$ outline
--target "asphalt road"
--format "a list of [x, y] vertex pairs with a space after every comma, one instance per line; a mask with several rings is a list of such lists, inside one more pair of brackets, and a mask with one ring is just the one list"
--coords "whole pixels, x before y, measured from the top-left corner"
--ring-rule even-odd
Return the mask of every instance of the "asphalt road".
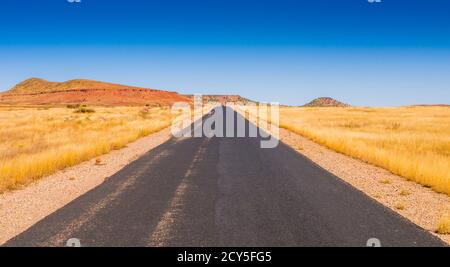
[[378, 238], [383, 246], [443, 246], [442, 242], [435, 237], [369, 198], [359, 191], [322, 169], [281, 142], [278, 147], [271, 149], [260, 149], [260, 138], [174, 138], [149, 152], [108, 179], [104, 183], [65, 206], [6, 243], [5, 246], [65, 246], [68, 239], [77, 237], [84, 246], [365, 246], [369, 238]]

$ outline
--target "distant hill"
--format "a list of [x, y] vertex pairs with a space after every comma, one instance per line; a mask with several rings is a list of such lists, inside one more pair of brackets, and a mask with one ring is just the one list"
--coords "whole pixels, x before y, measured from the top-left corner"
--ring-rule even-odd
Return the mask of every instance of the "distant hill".
[[[250, 103], [256, 103], [256, 102], [240, 96], [238, 95], [202, 95], [202, 99], [204, 103], [211, 102], [218, 102], [222, 104], [227, 103], [241, 103], [245, 104]], [[185, 95], [185, 96], [191, 98], [189, 99], [193, 99], [193, 95]]]
[[153, 106], [170, 105], [176, 102], [191, 102], [190, 99], [175, 92], [160, 90], [141, 88], [137, 87], [83, 79], [71, 80], [64, 82], [52, 82], [37, 78], [32, 78], [19, 83], [8, 91], [0, 94], [0, 104], [46, 105], [53, 104], [77, 104], [79, 103], [93, 105], [105, 105], [109, 106], [122, 105], [149, 105]]
[[350, 105], [343, 103], [334, 99], [330, 97], [322, 97], [315, 99], [303, 106], [306, 107], [349, 107]]
[[37, 78], [32, 78], [24, 81], [18, 84], [8, 91], [8, 93], [15, 94], [39, 93], [50, 92], [64, 91], [86, 89], [109, 89], [113, 90], [124, 89], [144, 89], [136, 87], [96, 81], [84, 79], [79, 79], [71, 80], [64, 82], [51, 82], [43, 79]]

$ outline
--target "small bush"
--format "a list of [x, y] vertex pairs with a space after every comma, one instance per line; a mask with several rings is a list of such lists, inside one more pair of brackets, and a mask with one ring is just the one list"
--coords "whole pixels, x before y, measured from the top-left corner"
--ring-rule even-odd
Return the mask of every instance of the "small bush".
[[77, 113], [94, 113], [95, 111], [95, 110], [90, 108], [84, 107], [80, 107], [74, 112]]
[[66, 107], [70, 109], [76, 109], [80, 107], [80, 104], [68, 104]]

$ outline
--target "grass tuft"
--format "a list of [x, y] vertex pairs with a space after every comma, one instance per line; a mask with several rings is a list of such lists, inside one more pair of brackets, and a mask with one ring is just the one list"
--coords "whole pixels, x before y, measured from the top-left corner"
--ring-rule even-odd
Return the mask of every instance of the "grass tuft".
[[400, 202], [396, 204], [395, 205], [394, 207], [398, 210], [405, 210], [406, 206], [404, 203]]
[[440, 221], [436, 230], [436, 233], [441, 234], [446, 234], [444, 235], [450, 234], [450, 216], [444, 216]]
[[400, 191], [400, 195], [403, 196], [408, 196], [412, 193], [409, 191], [404, 189]]

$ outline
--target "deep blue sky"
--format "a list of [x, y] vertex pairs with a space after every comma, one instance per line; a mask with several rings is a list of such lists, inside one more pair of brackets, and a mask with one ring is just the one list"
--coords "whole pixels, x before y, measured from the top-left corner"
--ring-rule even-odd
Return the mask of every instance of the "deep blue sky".
[[331, 96], [351, 104], [381, 106], [427, 103], [450, 103], [450, 0], [386, 0], [372, 4], [365, 0], [311, 0], [305, 1], [271, 0], [183, 0], [148, 1], [140, 0], [84, 0], [80, 3], [70, 3], [66, 0], [2, 0], [0, 7], [0, 90], [6, 90], [23, 79], [37, 77], [59, 81], [76, 78], [85, 78], [178, 91], [183, 93], [238, 94], [261, 101], [276, 101], [287, 104], [300, 104], [319, 96]]

